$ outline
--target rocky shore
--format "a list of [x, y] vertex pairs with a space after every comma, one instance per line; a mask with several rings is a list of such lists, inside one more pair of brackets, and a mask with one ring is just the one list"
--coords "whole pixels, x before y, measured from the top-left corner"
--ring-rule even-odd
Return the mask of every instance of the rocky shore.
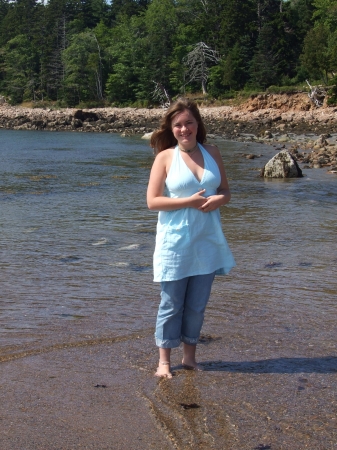
[[[238, 106], [200, 107], [210, 138], [215, 137], [247, 141], [255, 140], [288, 147], [297, 160], [304, 163], [313, 168], [328, 167], [334, 173], [337, 165], [337, 143], [334, 135], [337, 131], [337, 108], [329, 107], [316, 108], [305, 93], [279, 95], [267, 94], [253, 96], [246, 102]], [[77, 109], [68, 108], [59, 109], [14, 107], [2, 102], [0, 106], [0, 128], [20, 130], [38, 130], [117, 133], [124, 135], [143, 134], [150, 133], [158, 127], [159, 121], [163, 113], [162, 109], [115, 108]]]

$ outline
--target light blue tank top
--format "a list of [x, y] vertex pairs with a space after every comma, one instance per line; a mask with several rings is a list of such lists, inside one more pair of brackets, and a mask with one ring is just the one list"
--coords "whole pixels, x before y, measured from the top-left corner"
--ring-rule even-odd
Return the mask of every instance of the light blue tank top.
[[[215, 271], [217, 275], [226, 274], [236, 265], [222, 230], [219, 209], [211, 212], [205, 213], [193, 208], [184, 208], [171, 211], [160, 211], [158, 217], [156, 243], [153, 260], [154, 274], [154, 281], [172, 281], [191, 276], [211, 273]], [[173, 198], [185, 198], [190, 196], [202, 189], [206, 189], [204, 196], [216, 195], [217, 189], [221, 182], [221, 175], [216, 161], [202, 145], [198, 144], [204, 158], [204, 172], [200, 182], [188, 167], [181, 156], [178, 146], [174, 149], [173, 159], [166, 180], [166, 196]]]

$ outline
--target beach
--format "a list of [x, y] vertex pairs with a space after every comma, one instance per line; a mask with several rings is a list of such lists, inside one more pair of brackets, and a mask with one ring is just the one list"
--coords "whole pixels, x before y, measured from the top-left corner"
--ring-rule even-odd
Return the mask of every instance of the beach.
[[[313, 170], [300, 162], [304, 177], [291, 179], [264, 179], [259, 176], [261, 168], [283, 145], [293, 147], [295, 139], [303, 145], [319, 136], [288, 135], [287, 142], [266, 139], [226, 140], [222, 138], [208, 138], [218, 145], [225, 162], [233, 200], [220, 211], [225, 234], [238, 265], [227, 277], [216, 277], [196, 354], [204, 372], [185, 371], [181, 366], [181, 348], [173, 351], [173, 379], [165, 380], [154, 377], [158, 358], [153, 336], [160, 289], [152, 280], [152, 259], [157, 215], [147, 210], [145, 200], [146, 185], [153, 156], [148, 142], [141, 139], [141, 134], [122, 137], [120, 133], [85, 133], [2, 129], [0, 193], [1, 206], [0, 275], [0, 398], [0, 450], [146, 449], [323, 450], [337, 448], [336, 423], [337, 397], [335, 237], [336, 179], [324, 166]], [[334, 135], [326, 138], [326, 149], [334, 148]]]
[[[337, 362], [335, 341], [326, 342], [316, 337], [335, 333], [333, 319], [326, 321], [320, 316], [302, 326], [307, 317], [281, 315], [277, 318], [259, 317], [259, 310], [250, 315], [249, 327], [245, 321], [250, 309], [243, 308], [240, 319], [230, 320], [222, 327], [205, 327], [199, 346], [198, 355], [205, 372], [184, 371], [180, 365], [180, 351], [173, 352], [173, 366], [174, 376], [172, 380], [159, 379], [153, 376], [157, 360], [155, 352], [148, 352], [153, 346], [153, 335], [131, 337], [115, 342], [78, 345], [36, 352], [29, 356], [1, 362], [1, 446], [3, 450], [26, 449], [159, 449], [226, 449], [231, 450], [252, 449], [335, 449], [337, 441], [336, 422], [336, 390]], [[298, 328], [295, 341], [291, 332], [287, 337], [279, 327], [283, 322], [292, 328]], [[274, 326], [272, 332], [269, 325], [270, 319]]]
[[[240, 104], [235, 105], [221, 106], [200, 105], [201, 113], [206, 125], [208, 133], [228, 138], [236, 138], [243, 134], [251, 133], [261, 137], [267, 129], [273, 133], [290, 132], [298, 134], [309, 133], [319, 134], [335, 132], [337, 123], [337, 107], [317, 107], [311, 102], [306, 93], [296, 94], [262, 94], [253, 96]], [[156, 129], [163, 114], [163, 108], [118, 108], [114, 107], [83, 109], [74, 108], [52, 109], [47, 107], [41, 108], [30, 108], [19, 106], [12, 106], [3, 102], [0, 106], [0, 127], [7, 129], [66, 131], [126, 133], [127, 134], [142, 134]]]

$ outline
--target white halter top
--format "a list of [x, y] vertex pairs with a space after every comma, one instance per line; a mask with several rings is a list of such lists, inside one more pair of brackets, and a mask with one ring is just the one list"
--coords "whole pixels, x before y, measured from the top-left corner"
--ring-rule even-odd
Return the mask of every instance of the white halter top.
[[[156, 243], [153, 262], [154, 272], [154, 281], [171, 281], [181, 279], [189, 276], [207, 274], [215, 271], [217, 275], [228, 273], [231, 268], [235, 266], [235, 262], [222, 230], [219, 210], [205, 213], [194, 208], [183, 208], [171, 211], [160, 211], [158, 217]], [[185, 198], [190, 196], [202, 189], [206, 189], [204, 196], [206, 197], [216, 194], [217, 189], [221, 182], [221, 175], [216, 161], [202, 145], [198, 144], [204, 158], [204, 170], [200, 182], [182, 159], [178, 146], [175, 148], [173, 157], [166, 181], [166, 195], [172, 198]]]

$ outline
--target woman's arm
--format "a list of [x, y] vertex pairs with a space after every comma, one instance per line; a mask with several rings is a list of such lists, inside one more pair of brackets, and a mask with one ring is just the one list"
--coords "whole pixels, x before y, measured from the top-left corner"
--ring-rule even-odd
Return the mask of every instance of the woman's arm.
[[147, 205], [150, 210], [163, 211], [169, 211], [189, 207], [198, 209], [201, 205], [208, 200], [203, 195], [206, 190], [202, 190], [191, 196], [186, 198], [172, 198], [164, 196], [165, 182], [169, 168], [171, 164], [173, 153], [173, 149], [168, 149], [159, 153], [156, 157], [151, 170], [147, 192]]
[[221, 182], [217, 190], [217, 194], [208, 197], [205, 203], [198, 208], [204, 212], [209, 212], [214, 210], [226, 204], [230, 201], [231, 197], [231, 193], [230, 192], [226, 174], [221, 155], [219, 150], [216, 146], [208, 145], [204, 145], [204, 146], [214, 159], [218, 165], [221, 177]]

